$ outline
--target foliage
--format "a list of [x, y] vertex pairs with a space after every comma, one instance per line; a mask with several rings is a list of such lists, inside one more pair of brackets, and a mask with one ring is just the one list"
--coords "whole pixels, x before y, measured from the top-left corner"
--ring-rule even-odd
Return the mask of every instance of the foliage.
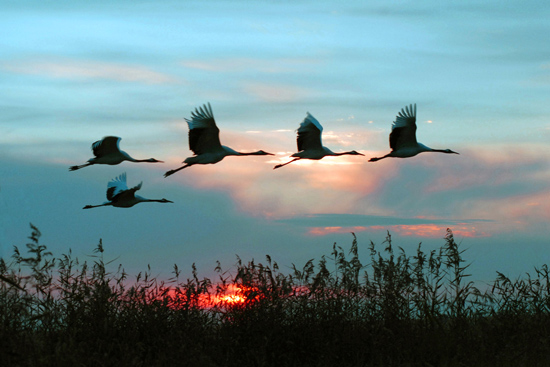
[[441, 249], [425, 253], [419, 245], [414, 256], [408, 256], [402, 248], [395, 249], [389, 232], [380, 252], [372, 241], [368, 247], [370, 263], [364, 265], [359, 258], [359, 248], [355, 235], [349, 252], [334, 244], [332, 253], [316, 262], [312, 259], [302, 267], [292, 266], [289, 274], [281, 272], [277, 263], [267, 256], [265, 263], [237, 261], [235, 274], [223, 272], [218, 262], [219, 281], [200, 279], [193, 265], [191, 278], [181, 281], [179, 268], [174, 265], [173, 276], [164, 283], [151, 276], [151, 268], [131, 281], [121, 266], [113, 272], [108, 270], [112, 262], [105, 262], [101, 239], [89, 262], [81, 262], [69, 253], [55, 259], [39, 241], [40, 231], [32, 225], [25, 258], [16, 246], [11, 260], [0, 260], [0, 366], [164, 366], [168, 365], [207, 366], [542, 366], [550, 364], [550, 270], [544, 265], [522, 279], [512, 280], [500, 272], [490, 287], [481, 292], [470, 280], [463, 254], [449, 229]]

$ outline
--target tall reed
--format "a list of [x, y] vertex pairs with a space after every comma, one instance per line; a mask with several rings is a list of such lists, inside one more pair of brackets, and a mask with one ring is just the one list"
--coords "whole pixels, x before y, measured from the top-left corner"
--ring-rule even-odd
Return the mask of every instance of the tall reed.
[[82, 262], [68, 253], [56, 258], [40, 242], [40, 231], [33, 225], [25, 253], [14, 247], [12, 259], [0, 259], [0, 366], [163, 366], [170, 365], [205, 366], [545, 366], [550, 364], [550, 271], [545, 264], [523, 278], [513, 280], [498, 272], [495, 281], [481, 292], [472, 281], [464, 253], [448, 229], [441, 248], [425, 253], [419, 244], [412, 257], [395, 245], [389, 232], [380, 250], [372, 241], [367, 247], [367, 263], [360, 261], [358, 242], [354, 234], [349, 251], [335, 244], [330, 254], [283, 272], [268, 255], [264, 262], [237, 260], [234, 271], [225, 273], [218, 262], [219, 279], [200, 278], [193, 264], [190, 278], [182, 279], [180, 269], [175, 264], [170, 278], [163, 281], [153, 277], [150, 268], [131, 279], [122, 267], [104, 259], [105, 250], [101, 239], [90, 258]]

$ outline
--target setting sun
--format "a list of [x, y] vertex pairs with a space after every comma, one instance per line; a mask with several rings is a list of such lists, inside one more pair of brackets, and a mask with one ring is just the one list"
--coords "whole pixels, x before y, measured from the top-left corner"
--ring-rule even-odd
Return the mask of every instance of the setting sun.
[[205, 302], [202, 302], [204, 308], [218, 307], [222, 308], [235, 306], [247, 303], [251, 303], [257, 301], [258, 297], [255, 295], [259, 293], [255, 289], [234, 284], [230, 284], [225, 286], [220, 286], [222, 290], [218, 290], [218, 293], [209, 297]]
[[245, 298], [240, 295], [236, 294], [231, 294], [233, 295], [226, 295], [219, 297], [217, 303], [221, 303], [219, 302], [233, 304], [242, 303], [246, 302]]

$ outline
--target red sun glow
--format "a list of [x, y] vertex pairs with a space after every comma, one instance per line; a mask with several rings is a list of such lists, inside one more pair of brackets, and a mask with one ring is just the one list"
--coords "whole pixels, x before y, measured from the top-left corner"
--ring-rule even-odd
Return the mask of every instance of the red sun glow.
[[[202, 309], [221, 308], [229, 308], [243, 304], [257, 301], [260, 296], [252, 297], [247, 297], [246, 293], [255, 290], [249, 287], [245, 287], [233, 284], [228, 284], [230, 285], [223, 286], [221, 291], [215, 292], [216, 286], [207, 293], [202, 293], [192, 299], [191, 304]], [[174, 308], [178, 308], [181, 304], [186, 304], [184, 292], [176, 287], [163, 288], [162, 295], [169, 296], [174, 302]]]
[[216, 301], [213, 302], [217, 304], [219, 303], [234, 304], [238, 304], [243, 303], [247, 300], [242, 296], [237, 294], [228, 294], [220, 296], [216, 296]]
[[234, 284], [230, 284], [221, 292], [217, 294], [210, 297], [207, 307], [215, 307], [234, 306], [247, 303], [245, 302], [254, 302], [256, 298], [251, 299], [245, 296], [245, 292], [252, 291], [254, 288], [240, 286]]

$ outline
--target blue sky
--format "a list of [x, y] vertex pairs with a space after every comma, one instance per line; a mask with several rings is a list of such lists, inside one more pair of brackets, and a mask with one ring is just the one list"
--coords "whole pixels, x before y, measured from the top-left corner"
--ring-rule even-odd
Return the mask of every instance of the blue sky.
[[[444, 5], [436, 1], [296, 1], [290, 2], [206, 1], [22, 2], [0, 1], [0, 21], [5, 31], [0, 38], [0, 200], [0, 256], [8, 257], [13, 245], [25, 246], [29, 221], [41, 229], [44, 243], [58, 256], [69, 249], [84, 259], [102, 237], [107, 253], [134, 274], [150, 265], [160, 274], [168, 275], [173, 262], [187, 270], [193, 262], [208, 276], [219, 259], [228, 269], [238, 256], [262, 260], [268, 253], [282, 265], [299, 264], [330, 252], [333, 242], [348, 247], [354, 230], [365, 250], [370, 240], [380, 244], [389, 229], [397, 244], [412, 253], [421, 240], [428, 249], [441, 245], [446, 227], [451, 227], [468, 252], [477, 279], [493, 279], [496, 269], [516, 276], [550, 260], [548, 248], [550, 209], [550, 103], [550, 49], [548, 43], [550, 7], [538, 1], [516, 2], [486, 1]], [[196, 107], [210, 101], [225, 145], [244, 151], [263, 149], [277, 154], [273, 157], [229, 157], [216, 165], [188, 168], [166, 179], [161, 176], [189, 156], [185, 118]], [[451, 148], [461, 155], [427, 154], [404, 160], [390, 159], [368, 164], [368, 158], [389, 152], [388, 135], [396, 113], [408, 103], [418, 103], [418, 140], [433, 148]], [[286, 161], [296, 148], [295, 130], [309, 110], [324, 126], [323, 143], [335, 151], [359, 150], [367, 157], [340, 157], [289, 165], [273, 172], [273, 165]], [[101, 208], [84, 211], [82, 206], [104, 202], [107, 181], [127, 171], [129, 186], [143, 181], [142, 197], [171, 199], [175, 204], [141, 204], [131, 209]], [[122, 136], [121, 148], [136, 158], [158, 158], [167, 163], [94, 166], [70, 173], [67, 168], [91, 158], [90, 144], [106, 135]]]

